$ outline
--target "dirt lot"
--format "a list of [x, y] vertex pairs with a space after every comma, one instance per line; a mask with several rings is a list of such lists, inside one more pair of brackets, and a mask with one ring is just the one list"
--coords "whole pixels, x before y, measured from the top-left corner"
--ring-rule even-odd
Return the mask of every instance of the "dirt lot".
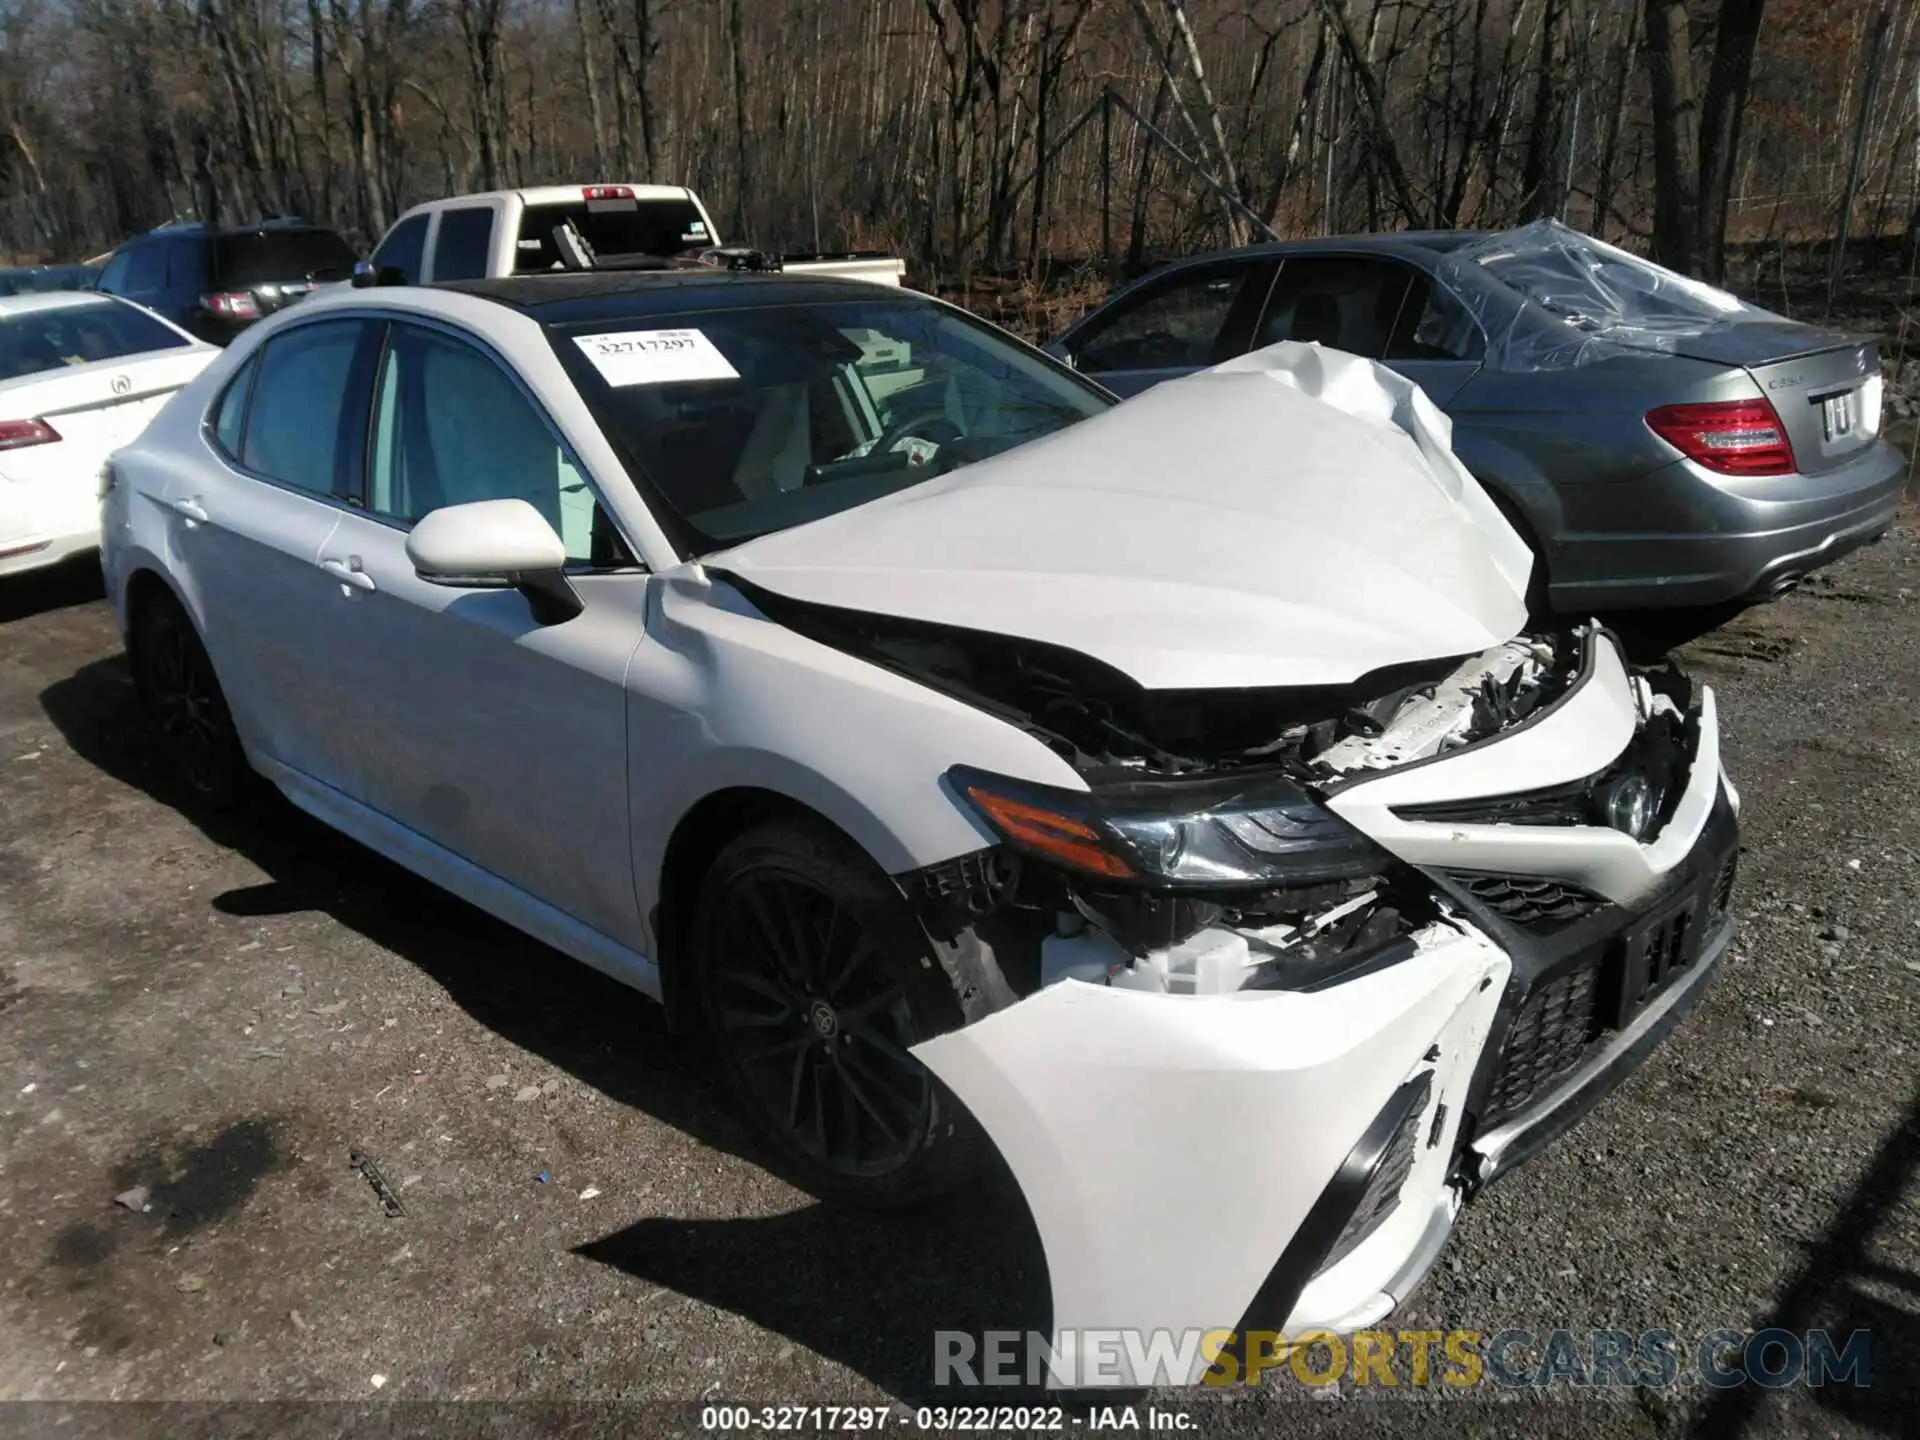
[[[832, 1401], [956, 1399], [929, 1389], [933, 1330], [1041, 1326], [1046, 1283], [1030, 1221], [1003, 1179], [927, 1214], [882, 1220], [828, 1210], [768, 1173], [692, 1043], [669, 1036], [653, 1008], [290, 812], [232, 833], [177, 809], [136, 708], [109, 613], [84, 569], [0, 589], [0, 1399]], [[1728, 762], [1746, 797], [1740, 941], [1702, 1007], [1652, 1062], [1565, 1142], [1474, 1205], [1406, 1323], [1493, 1331], [1665, 1327], [1690, 1340], [1718, 1326], [1873, 1329], [1876, 1384], [1868, 1390], [1530, 1394], [1424, 1401], [1356, 1389], [1311, 1401], [1291, 1383], [1250, 1393], [1150, 1397], [1214, 1432], [1393, 1432], [1911, 1434], [1920, 1369], [1920, 535], [1908, 525], [1785, 602], [1742, 618], [1687, 652], [1721, 693]], [[76, 1430], [186, 1432], [185, 1412], [82, 1410]], [[568, 1429], [659, 1429], [669, 1412], [615, 1408], [572, 1415]], [[348, 1154], [369, 1153], [406, 1210], [393, 1219]], [[47, 1409], [0, 1405], [0, 1430], [39, 1433], [54, 1420]]]

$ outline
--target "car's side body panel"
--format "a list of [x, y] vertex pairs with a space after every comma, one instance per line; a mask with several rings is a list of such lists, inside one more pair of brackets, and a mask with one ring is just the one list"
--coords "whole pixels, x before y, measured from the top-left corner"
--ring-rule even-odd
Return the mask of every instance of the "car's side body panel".
[[431, 840], [340, 791], [317, 783], [304, 773], [254, 755], [255, 767], [295, 804], [314, 817], [512, 926], [656, 1000], [662, 996], [659, 968], [654, 961]]
[[404, 532], [368, 515], [343, 515], [325, 550], [364, 579], [329, 582], [317, 660], [333, 695], [332, 722], [354, 739], [354, 771], [340, 787], [388, 818], [632, 950], [646, 950], [634, 899], [626, 785], [628, 765], [626, 676], [633, 651], [642, 643], [643, 575], [583, 576], [576, 582], [588, 603], [583, 613], [567, 625], [543, 626], [532, 620], [524, 597], [512, 591], [464, 591], [430, 583], [416, 574], [404, 551]]

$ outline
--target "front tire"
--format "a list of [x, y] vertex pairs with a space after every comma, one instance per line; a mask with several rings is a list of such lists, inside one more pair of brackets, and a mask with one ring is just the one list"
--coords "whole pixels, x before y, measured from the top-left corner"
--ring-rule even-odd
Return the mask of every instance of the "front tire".
[[129, 661], [137, 691], [158, 734], [160, 747], [171, 768], [195, 798], [214, 810], [232, 810], [245, 798], [253, 777], [208, 654], [185, 610], [171, 594], [162, 592], [149, 598], [135, 614], [129, 637]]
[[903, 898], [865, 856], [824, 826], [782, 820], [748, 830], [725, 847], [704, 879], [694, 926], [692, 962], [702, 1015], [730, 1086], [748, 1115], [809, 1190], [872, 1208], [895, 1208], [927, 1201], [973, 1176], [986, 1143], [976, 1124], [951, 1093], [910, 1053], [912, 1045], [962, 1024], [960, 1001]]

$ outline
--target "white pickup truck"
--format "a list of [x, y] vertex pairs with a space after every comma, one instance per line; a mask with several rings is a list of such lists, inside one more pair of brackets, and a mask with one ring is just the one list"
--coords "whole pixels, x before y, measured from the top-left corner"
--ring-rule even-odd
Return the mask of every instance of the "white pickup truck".
[[[584, 253], [606, 264], [637, 256], [672, 258], [722, 250], [722, 241], [700, 197], [686, 187], [631, 184], [587, 184], [483, 192], [427, 202], [405, 212], [381, 240], [362, 273], [385, 283], [424, 284], [451, 280], [489, 278], [578, 267], [578, 242], [585, 241]], [[782, 271], [841, 276], [897, 286], [903, 282], [904, 262], [875, 252], [837, 255], [753, 256], [754, 264], [776, 264]]]

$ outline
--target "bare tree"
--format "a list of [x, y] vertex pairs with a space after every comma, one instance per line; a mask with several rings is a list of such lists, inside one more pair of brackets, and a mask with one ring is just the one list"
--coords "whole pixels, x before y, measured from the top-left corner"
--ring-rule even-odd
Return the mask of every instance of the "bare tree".
[[1728, 234], [1830, 235], [1843, 207], [1856, 227], [1910, 213], [1920, 240], [1920, 0], [1880, 0], [1848, 10], [1815, 0], [1066, 0], [226, 0], [0, 0], [0, 248], [24, 254], [86, 255], [176, 213], [225, 219], [298, 208], [371, 242], [407, 204], [477, 186], [628, 177], [694, 185], [736, 236], [768, 244], [895, 245], [920, 269], [1038, 274], [1044, 256], [1088, 252], [1121, 225], [1127, 262], [1241, 240], [1253, 230], [1415, 224], [1496, 226], [1559, 212], [1711, 277], [1725, 269]]

